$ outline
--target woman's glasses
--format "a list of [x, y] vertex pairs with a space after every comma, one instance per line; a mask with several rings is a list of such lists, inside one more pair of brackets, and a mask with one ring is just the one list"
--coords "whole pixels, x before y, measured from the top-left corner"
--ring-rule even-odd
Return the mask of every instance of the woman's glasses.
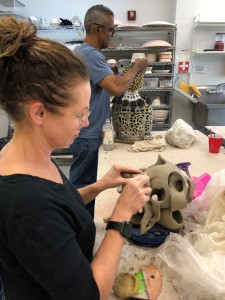
[[77, 118], [80, 120], [80, 124], [83, 125], [83, 124], [88, 118], [90, 114], [90, 107], [88, 107], [84, 109], [83, 112], [79, 113], [74, 113], [72, 116], [72, 117]]
[[88, 118], [90, 114], [90, 107], [86, 107], [82, 112], [78, 113], [73, 113], [72, 115], [68, 115], [62, 112], [59, 113], [67, 117], [79, 119], [81, 127]]

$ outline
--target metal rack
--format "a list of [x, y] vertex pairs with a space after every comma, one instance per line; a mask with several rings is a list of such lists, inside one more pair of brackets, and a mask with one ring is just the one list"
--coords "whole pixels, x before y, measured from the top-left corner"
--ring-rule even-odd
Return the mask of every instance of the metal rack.
[[0, 4], [1, 4], [6, 7], [24, 7], [25, 5], [19, 1], [17, 0], [0, 0]]
[[17, 0], [0, 0], [0, 5], [4, 5], [2, 6], [7, 7], [13, 8], [13, 9], [9, 11], [10, 10], [4, 11], [5, 10], [0, 10], [0, 17], [13, 16], [19, 19], [20, 18], [21, 18], [25, 19], [20, 11], [17, 10], [17, 7], [25, 7], [25, 5], [19, 1]]
[[[116, 28], [114, 34], [110, 48], [102, 50], [102, 52], [107, 59], [113, 58], [116, 59], [130, 59], [134, 52], [148, 53], [171, 52], [172, 54], [172, 58], [171, 62], [153, 62], [149, 63], [149, 66], [161, 68], [170, 69], [169, 73], [164, 74], [158, 73], [146, 74], [144, 78], [172, 79], [172, 86], [163, 88], [162, 87], [152, 88], [142, 88], [139, 92], [143, 98], [148, 97], [153, 98], [159, 96], [165, 106], [154, 106], [154, 109], [165, 109], [169, 110], [168, 119], [162, 124], [153, 124], [153, 130], [164, 130], [171, 127], [173, 102], [174, 78], [175, 72], [174, 68], [175, 64], [176, 30], [176, 26], [148, 26], [150, 27], [132, 28]], [[151, 40], [164, 40], [171, 44], [171, 46], [140, 47], [146, 42]]]
[[83, 26], [64, 26], [58, 25], [57, 27], [49, 26], [38, 27], [38, 31], [37, 32], [40, 37], [52, 39], [63, 43], [70, 41], [84, 41], [85, 31]]

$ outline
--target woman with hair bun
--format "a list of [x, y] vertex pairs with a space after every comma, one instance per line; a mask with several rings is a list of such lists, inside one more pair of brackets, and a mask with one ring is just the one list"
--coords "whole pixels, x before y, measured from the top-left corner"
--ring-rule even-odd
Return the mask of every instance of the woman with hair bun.
[[2, 17], [0, 23], [0, 107], [9, 114], [14, 126], [13, 137], [0, 153], [0, 275], [6, 300], [65, 300], [108, 299], [116, 274], [124, 238], [118, 230], [108, 229], [98, 251], [93, 255], [96, 228], [91, 217], [85, 208], [87, 203], [105, 189], [124, 185], [123, 191], [117, 201], [111, 216], [111, 221], [120, 222], [128, 222], [133, 214], [141, 210], [148, 199], [151, 191], [148, 176], [138, 175], [130, 179], [121, 177], [121, 173], [139, 173], [140, 170], [121, 165], [114, 165], [103, 178], [89, 186], [76, 190], [51, 158], [52, 149], [69, 146], [78, 135], [82, 127], [88, 127], [90, 89], [88, 69], [83, 61], [63, 45], [53, 41], [37, 37], [35, 25], [10, 17]]

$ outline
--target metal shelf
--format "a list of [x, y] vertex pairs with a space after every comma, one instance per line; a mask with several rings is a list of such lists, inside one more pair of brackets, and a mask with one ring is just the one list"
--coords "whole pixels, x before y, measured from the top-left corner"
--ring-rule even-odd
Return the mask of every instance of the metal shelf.
[[154, 123], [152, 123], [152, 130], [155, 131], [159, 131], [165, 129], [169, 129], [171, 126], [171, 124], [165, 123], [160, 124]]
[[195, 21], [194, 24], [194, 28], [199, 27], [213, 27], [211, 26], [220, 27], [224, 27], [225, 29], [225, 22], [216, 22], [218, 21], [212, 22], [214, 21], [210, 22], [200, 21]]
[[139, 51], [143, 52], [154, 51], [152, 52], [159, 51], [170, 51], [175, 50], [175, 47], [163, 46], [156, 46], [152, 47], [123, 47], [107, 48], [102, 50], [102, 52], [111, 52], [118, 51], [122, 52], [133, 51]]
[[25, 5], [19, 1], [17, 0], [0, 0], [0, 4], [1, 4], [6, 7], [25, 7]]
[[[102, 52], [108, 59], [111, 58], [119, 59], [126, 58], [131, 58], [133, 53], [135, 52], [142, 53], [151, 53], [166, 52], [170, 51], [173, 52], [175, 51], [175, 47], [168, 47], [162, 46], [164, 47], [144, 47], [146, 48], [141, 47], [137, 47], [111, 48], [107, 48], [102, 50]], [[162, 66], [166, 66], [168, 65], [173, 66], [174, 64], [173, 60], [172, 62], [152, 62], [148, 64], [151, 66], [157, 65], [157, 66], [161, 65]]]
[[48, 33], [61, 33], [71, 31], [82, 31], [82, 32], [84, 31], [84, 27], [82, 26], [60, 26], [60, 25], [56, 27], [52, 26], [38, 26], [37, 28], [39, 32]]
[[11, 12], [13, 13], [7, 12], [8, 13], [0, 12], [0, 17], [13, 16], [17, 18], [21, 18], [26, 19], [25, 17], [17, 13]]
[[85, 31], [83, 26], [59, 26], [55, 27], [51, 26], [44, 26], [40, 27], [40, 25], [37, 29], [37, 32], [38, 36], [45, 38], [48, 38], [59, 41], [59, 42], [64, 43], [70, 41], [83, 41], [84, 39]]
[[170, 30], [176, 30], [176, 25], [158, 25], [159, 26], [153, 25], [149, 25], [133, 27], [128, 25], [129, 26], [119, 27], [119, 26], [115, 28], [115, 31], [126, 31], [130, 32], [132, 31], [136, 32], [141, 31], [148, 31], [146, 32], [153, 31], [164, 31], [168, 32]]
[[152, 73], [150, 74], [145, 74], [144, 76], [145, 78], [160, 77], [174, 77], [174, 73]]
[[118, 36], [119, 37], [123, 36], [132, 37], [136, 36], [136, 37], [141, 35], [143, 37], [148, 36], [146, 37], [162, 35], [164, 34], [166, 36], [172, 32], [176, 30], [176, 27], [170, 27], [166, 29], [167, 28], [161, 27], [150, 27], [132, 28], [133, 27], [125, 29], [119, 28], [115, 28], [114, 35]]
[[159, 88], [142, 88], [141, 87], [140, 92], [150, 92], [148, 91], [155, 92], [162, 92], [160, 91], [167, 92], [172, 92], [173, 90], [172, 86], [171, 88], [167, 87], [169, 88], [163, 88], [157, 87]]
[[193, 51], [192, 54], [192, 56], [197, 55], [225, 55], [225, 51]]

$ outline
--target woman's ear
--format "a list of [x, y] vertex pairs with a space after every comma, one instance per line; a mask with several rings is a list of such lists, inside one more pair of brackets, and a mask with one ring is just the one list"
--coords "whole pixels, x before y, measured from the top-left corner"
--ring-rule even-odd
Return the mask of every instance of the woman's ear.
[[39, 102], [35, 102], [31, 104], [29, 108], [29, 114], [32, 121], [37, 125], [41, 125], [43, 122], [44, 117], [45, 113], [45, 109], [43, 103]]

